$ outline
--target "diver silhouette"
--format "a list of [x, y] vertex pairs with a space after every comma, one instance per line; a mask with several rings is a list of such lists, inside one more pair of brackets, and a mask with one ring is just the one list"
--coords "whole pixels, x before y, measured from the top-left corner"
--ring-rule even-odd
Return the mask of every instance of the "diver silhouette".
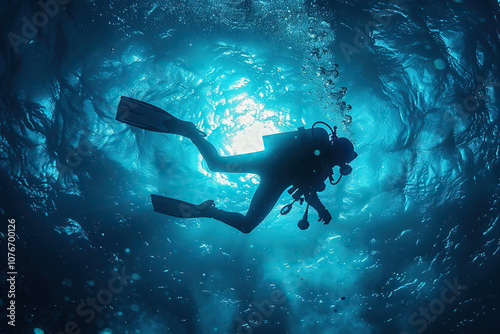
[[[117, 120], [146, 130], [180, 135], [189, 138], [198, 149], [210, 169], [215, 172], [234, 173], [252, 173], [260, 176], [260, 183], [251, 201], [250, 207], [245, 215], [235, 212], [230, 212], [215, 208], [214, 200], [209, 200], [197, 205], [171, 198], [155, 195], [151, 195], [154, 210], [163, 214], [183, 218], [191, 218], [204, 217], [216, 219], [245, 233], [249, 233], [264, 220], [274, 207], [281, 195], [288, 187], [294, 201], [281, 210], [281, 214], [287, 214], [295, 202], [308, 203], [303, 219], [299, 223], [299, 227], [303, 230], [308, 228], [309, 224], [307, 217], [309, 205], [318, 212], [319, 220], [327, 224], [332, 220], [331, 215], [319, 199], [317, 192], [325, 191], [325, 182], [328, 178], [332, 184], [338, 183], [343, 176], [351, 173], [352, 169], [348, 164], [358, 156], [351, 142], [346, 138], [338, 138], [335, 130], [323, 122], [316, 122], [310, 130], [302, 127], [295, 131], [265, 136], [263, 138], [265, 149], [259, 152], [230, 156], [220, 156], [214, 146], [205, 139], [206, 134], [196, 128], [193, 123], [180, 120], [163, 110], [150, 104], [127, 97], [122, 97], [118, 107]], [[333, 182], [333, 170], [334, 166], [339, 166], [341, 176], [337, 182]], [[315, 126], [320, 123], [327, 126], [331, 131], [330, 136], [325, 129]]]

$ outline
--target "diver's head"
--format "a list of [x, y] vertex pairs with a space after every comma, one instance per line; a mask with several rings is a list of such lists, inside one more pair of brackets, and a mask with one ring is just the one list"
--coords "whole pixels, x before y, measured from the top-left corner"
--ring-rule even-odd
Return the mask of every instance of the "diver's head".
[[336, 166], [340, 166], [340, 173], [343, 175], [347, 175], [351, 173], [352, 169], [348, 164], [355, 159], [359, 155], [354, 151], [354, 147], [350, 140], [344, 137], [340, 138], [337, 135], [337, 128], [335, 125], [332, 129], [327, 123], [320, 121], [314, 123], [312, 127], [313, 129], [318, 124], [322, 124], [326, 126], [331, 130], [330, 139], [330, 158], [328, 159], [332, 165], [332, 167]]
[[342, 137], [343, 138], [333, 139], [332, 142], [332, 151], [334, 159], [335, 165], [341, 166], [341, 165], [350, 163], [352, 161], [357, 157], [357, 153], [354, 151], [354, 147], [350, 140], [346, 138]]
[[352, 161], [357, 157], [357, 153], [354, 151], [354, 147], [350, 140], [346, 138], [342, 137], [343, 138], [334, 138], [332, 141], [332, 150], [333, 162], [334, 166], [340, 166], [340, 173], [343, 175], [347, 175], [351, 173], [352, 167], [348, 164]]

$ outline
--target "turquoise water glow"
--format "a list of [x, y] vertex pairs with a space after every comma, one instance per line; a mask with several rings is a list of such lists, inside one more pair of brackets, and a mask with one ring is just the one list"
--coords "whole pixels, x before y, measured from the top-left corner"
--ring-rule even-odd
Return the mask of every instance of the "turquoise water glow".
[[[499, 138], [498, 3], [491, 1], [436, 2], [227, 0], [144, 1], [133, 4], [110, 1], [72, 0], [17, 54], [7, 42], [2, 46], [1, 139], [2, 213], [18, 220], [19, 284], [19, 326], [29, 332], [58, 333], [70, 321], [75, 321], [84, 333], [327, 333], [448, 333], [497, 332], [499, 231]], [[359, 155], [352, 163], [353, 173], [318, 195], [334, 217], [328, 226], [318, 222], [315, 210], [309, 213], [310, 228], [303, 232], [296, 226], [306, 208], [296, 204], [286, 217], [279, 210], [293, 200], [286, 192], [261, 225], [247, 236], [217, 221], [206, 219], [183, 220], [153, 213], [149, 195], [153, 193], [197, 203], [213, 198], [219, 208], [245, 213], [259, 181], [257, 175], [212, 173], [190, 141], [178, 136], [147, 132], [114, 120], [121, 95], [144, 100], [196, 124], [224, 156], [263, 150], [262, 136], [312, 126], [317, 120], [338, 126], [339, 135], [352, 139]], [[122, 267], [130, 277], [128, 283], [91, 321], [77, 313], [79, 304], [107, 289]], [[39, 10], [38, 4], [20, 2], [1, 6], [4, 31], [20, 31], [21, 18]], [[428, 323], [418, 309], [440, 306], [456, 279], [465, 288]], [[270, 315], [255, 305], [273, 305]]]

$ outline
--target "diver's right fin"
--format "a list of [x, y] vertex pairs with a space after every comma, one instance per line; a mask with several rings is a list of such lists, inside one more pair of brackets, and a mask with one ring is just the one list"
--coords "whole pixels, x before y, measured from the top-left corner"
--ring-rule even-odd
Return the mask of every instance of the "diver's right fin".
[[175, 199], [152, 194], [151, 199], [153, 205], [154, 211], [171, 216], [176, 217], [183, 218], [187, 218], [208, 217], [208, 211], [214, 207], [214, 201], [210, 200], [206, 201], [201, 204], [197, 205], [193, 204], [183, 201]]
[[177, 134], [189, 137], [190, 135], [195, 134], [206, 136], [206, 134], [196, 128], [194, 124], [190, 122], [180, 120], [164, 110], [148, 103], [128, 97], [122, 96], [118, 107], [116, 119], [121, 122], [150, 131]]

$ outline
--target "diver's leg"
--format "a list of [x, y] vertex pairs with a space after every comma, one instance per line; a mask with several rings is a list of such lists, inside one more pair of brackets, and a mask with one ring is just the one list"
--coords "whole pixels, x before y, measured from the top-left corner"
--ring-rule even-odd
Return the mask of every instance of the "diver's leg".
[[213, 171], [218, 172], [241, 173], [253, 173], [260, 174], [263, 170], [266, 159], [264, 151], [246, 154], [230, 156], [220, 156], [213, 144], [200, 135], [194, 135], [189, 137], [191, 141], [195, 144], [198, 149], [207, 163], [208, 167]]
[[249, 210], [246, 215], [234, 212], [229, 212], [213, 208], [207, 217], [219, 220], [226, 224], [235, 228], [244, 233], [249, 233], [262, 222], [262, 221], [271, 211], [283, 192], [287, 187], [287, 185], [275, 182], [271, 179], [262, 177], [262, 180], [252, 199]]
[[211, 170], [223, 172], [261, 173], [266, 160], [264, 152], [259, 152], [235, 156], [222, 157], [218, 153], [214, 146], [204, 139], [206, 134], [196, 128], [195, 124], [178, 119], [166, 111], [148, 103], [127, 97], [122, 97], [119, 104], [116, 118], [117, 120], [133, 126], [151, 131], [177, 134], [191, 139], [205, 159]]

